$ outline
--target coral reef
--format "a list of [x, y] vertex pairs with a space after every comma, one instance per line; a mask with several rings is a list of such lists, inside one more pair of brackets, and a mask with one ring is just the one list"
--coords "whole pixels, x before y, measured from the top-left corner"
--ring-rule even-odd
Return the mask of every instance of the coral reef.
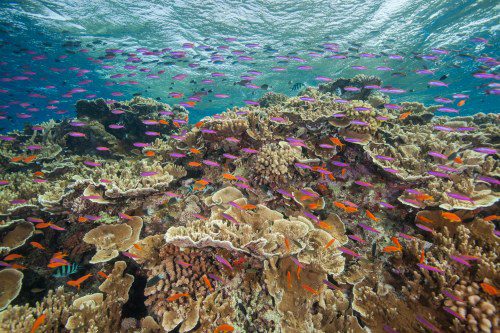
[[78, 118], [53, 121], [12, 133], [15, 140], [0, 141], [0, 299], [0, 331], [29, 332], [40, 317], [39, 332], [211, 332], [225, 328], [240, 332], [423, 332], [427, 330], [453, 332], [498, 332], [497, 300], [500, 283], [498, 268], [499, 175], [498, 148], [499, 116], [479, 114], [467, 117], [436, 117], [436, 108], [412, 102], [391, 104], [379, 78], [361, 75], [350, 79], [336, 79], [317, 88], [307, 87], [294, 97], [268, 92], [257, 102], [207, 117], [191, 127], [187, 110], [140, 97], [127, 101], [79, 101], [76, 106]]

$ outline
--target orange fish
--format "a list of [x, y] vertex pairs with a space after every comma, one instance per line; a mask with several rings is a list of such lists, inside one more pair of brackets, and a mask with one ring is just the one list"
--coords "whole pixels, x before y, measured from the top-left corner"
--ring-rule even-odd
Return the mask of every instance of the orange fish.
[[248, 210], [252, 210], [257, 208], [257, 206], [252, 204], [248, 204], [241, 206], [243, 209]]
[[187, 293], [177, 293], [167, 298], [167, 301], [175, 301], [182, 297], [189, 297], [189, 294]]
[[319, 295], [319, 292], [308, 285], [306, 284], [302, 284], [302, 288], [311, 293], [315, 295]]
[[225, 173], [226, 174], [222, 174], [222, 176], [224, 179], [231, 180], [237, 180], [237, 179], [234, 175]]
[[197, 184], [204, 185], [204, 186], [209, 184], [209, 182], [203, 179], [201, 179], [195, 182]]
[[484, 282], [480, 284], [480, 285], [483, 290], [483, 291], [492, 296], [497, 296], [499, 293], [499, 291], [493, 286], [487, 283]]
[[345, 168], [344, 167], [341, 171], [342, 178], [343, 177], [344, 177], [346, 173], [347, 169]]
[[486, 221], [494, 221], [500, 219], [500, 216], [495, 215], [491, 215], [483, 218], [485, 222]]
[[71, 280], [66, 283], [71, 286], [76, 287], [77, 287], [79, 291], [80, 287], [80, 285], [85, 281], [92, 276], [92, 274], [88, 274], [81, 277], [76, 280]]
[[33, 176], [39, 177], [43, 177], [44, 175], [44, 173], [40, 171], [37, 171], [33, 173]]
[[391, 237], [391, 239], [396, 246], [401, 249], [402, 249], [402, 248], [401, 244], [400, 244], [398, 239], [395, 237]]
[[332, 143], [337, 146], [342, 147], [345, 145], [346, 144], [344, 144], [336, 137], [332, 137], [330, 138], [329, 138]]
[[23, 255], [17, 254], [10, 254], [3, 258], [5, 259], [2, 260], [7, 261], [9, 261], [21, 258], [23, 258]]
[[418, 215], [417, 218], [419, 220], [426, 223], [434, 223], [434, 221], [433, 221], [428, 218], [424, 216]]
[[345, 207], [347, 208], [343, 209], [348, 213], [353, 213], [358, 211], [358, 209], [354, 207], [348, 206]]
[[246, 258], [243, 256], [233, 261], [232, 265], [235, 266], [237, 266], [243, 264], [245, 261], [246, 263]]
[[43, 314], [38, 317], [33, 325], [31, 330], [30, 333], [35, 333], [36, 330], [44, 323], [46, 316], [47, 315]]
[[385, 247], [384, 247], [382, 251], [388, 253], [392, 252], [396, 252], [401, 251], [401, 249], [395, 246], [387, 246]]
[[36, 248], [43, 250], [46, 250], [44, 246], [37, 242], [33, 242], [35, 241], [31, 242], [30, 241], [30, 245], [31, 245]]
[[175, 127], [180, 128], [181, 127], [179, 123], [175, 121], [173, 123]]
[[455, 163], [463, 164], [463, 161], [458, 155], [454, 160]]
[[462, 222], [461, 218], [457, 215], [453, 213], [449, 212], [441, 212], [442, 217], [450, 221], [451, 222]]
[[155, 156], [155, 152], [153, 151], [146, 151], [145, 154], [145, 156], [150, 157], [151, 157]]
[[108, 275], [101, 271], [97, 272], [97, 274], [105, 279], [109, 278], [108, 277]]
[[200, 154], [202, 153], [199, 149], [193, 148], [189, 148], [190, 152], [194, 154]]
[[424, 263], [425, 257], [425, 253], [424, 249], [422, 249], [421, 254], [419, 261], [420, 263]]
[[32, 155], [30, 156], [29, 156], [23, 159], [24, 164], [25, 163], [29, 163], [36, 159], [37, 157], [36, 155]]
[[192, 161], [193, 162], [189, 162], [188, 165], [188, 166], [195, 167], [200, 167], [202, 164], [201, 163]]
[[344, 204], [340, 202], [334, 201], [333, 204], [337, 207], [343, 209], [347, 208], [346, 207], [346, 205], [344, 205]]
[[161, 123], [159, 124], [168, 125], [169, 123], [167, 120], [161, 119], [157, 122]]
[[20, 270], [23, 270], [27, 268], [28, 267], [17, 264], [12, 264], [11, 267], [12, 268]]
[[415, 196], [416, 199], [421, 201], [432, 200], [434, 199], [433, 196], [431, 196], [427, 194], [423, 193], [420, 193], [416, 195]]
[[204, 121], [200, 121], [196, 123], [195, 126], [196, 128], [200, 128], [204, 125]]
[[300, 273], [302, 268], [300, 267], [302, 266], [298, 266], [297, 268], [296, 275], [298, 280], [300, 281]]
[[35, 228], [38, 229], [42, 229], [50, 227], [50, 226], [54, 224], [50, 222], [46, 222], [44, 223], [40, 223], [36, 224]]
[[287, 271], [287, 285], [288, 289], [291, 289], [292, 285], [292, 280], [290, 271]]
[[24, 158], [21, 156], [16, 156], [18, 157], [14, 157], [9, 160], [12, 162], [18, 162], [22, 160]]
[[139, 244], [133, 244], [134, 248], [135, 248], [140, 251], [144, 250], [143, 249]]
[[194, 106], [196, 103], [193, 101], [187, 101], [189, 102], [184, 102], [187, 104], [191, 106]]
[[213, 292], [214, 289], [213, 288], [210, 281], [207, 277], [208, 276], [204, 275], [202, 277], [204, 281], [204, 282], [210, 291]]
[[285, 237], [284, 241], [286, 249], [287, 249], [287, 252], [290, 252], [290, 244], [289, 240]]
[[325, 222], [321, 221], [320, 221], [316, 224], [321, 228], [327, 230], [331, 229], [333, 227]]
[[47, 265], [47, 267], [51, 268], [55, 268], [63, 266], [67, 266], [69, 264], [66, 262], [52, 262]]
[[228, 324], [223, 324], [219, 326], [214, 330], [214, 333], [227, 333], [232, 332], [234, 331], [234, 327]]
[[335, 241], [335, 239], [333, 238], [325, 245], [325, 249], [328, 249]]
[[456, 104], [459, 106], [463, 106], [465, 104], [466, 100], [461, 100]]
[[81, 223], [86, 222], [89, 220], [85, 217], [83, 216], [79, 216], [81, 217], [78, 217], [77, 221]]
[[366, 210], [366, 215], [371, 219], [376, 222], [377, 222], [381, 219], [378, 218], [372, 213], [368, 210]]
[[410, 111], [408, 112], [406, 112], [400, 115], [399, 118], [400, 120], [404, 120], [405, 119], [410, 115], [413, 113]]
[[310, 209], [315, 210], [319, 207], [319, 203], [317, 202], [313, 203], [310, 203], [308, 206]]

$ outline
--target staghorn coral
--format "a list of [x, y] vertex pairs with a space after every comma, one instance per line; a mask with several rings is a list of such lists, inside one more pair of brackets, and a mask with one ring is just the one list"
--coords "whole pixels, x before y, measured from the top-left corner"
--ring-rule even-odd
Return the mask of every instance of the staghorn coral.
[[143, 225], [143, 221], [140, 217], [134, 216], [132, 219], [122, 224], [109, 224], [101, 225], [91, 230], [84, 236], [83, 241], [96, 246], [97, 251], [90, 261], [90, 263], [98, 263], [108, 261], [118, 256], [120, 251], [126, 251], [132, 247], [139, 239], [141, 230]]

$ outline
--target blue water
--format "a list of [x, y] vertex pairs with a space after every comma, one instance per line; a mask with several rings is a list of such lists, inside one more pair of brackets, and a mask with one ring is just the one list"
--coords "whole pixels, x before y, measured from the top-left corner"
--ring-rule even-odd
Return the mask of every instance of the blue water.
[[[208, 92], [191, 110], [191, 121], [258, 98], [268, 91], [296, 94], [291, 88], [294, 84], [318, 85], [317, 75], [331, 78], [350, 77], [360, 73], [380, 76], [385, 84], [404, 89], [406, 93], [391, 96], [393, 101], [416, 101], [432, 105], [436, 96], [450, 97], [455, 93], [471, 95], [459, 113], [465, 115], [480, 112], [499, 112], [499, 97], [491, 94], [495, 80], [474, 78], [473, 72], [497, 73], [499, 53], [498, 47], [500, 8], [497, 1], [362, 0], [342, 1], [143, 1], [138, 0], [50, 1], [2, 1], [0, 12], [0, 117], [2, 131], [20, 127], [25, 123], [75, 116], [74, 103], [81, 98], [131, 99], [137, 93], [172, 104], [186, 101], [198, 91]], [[254, 89], [236, 84], [250, 70], [262, 72], [251, 82], [257, 86], [267, 85], [266, 89]], [[441, 78], [449, 87], [429, 87], [428, 81]], [[417, 75], [415, 69], [433, 69], [433, 75]], [[171, 79], [177, 74], [188, 74], [182, 82]], [[388, 54], [403, 55], [403, 60], [388, 59]], [[183, 98], [169, 97], [170, 92], [182, 92]], [[252, 60], [238, 59], [238, 49]], [[171, 51], [184, 51], [182, 59], [172, 55]], [[377, 65], [391, 67], [391, 71], [376, 70]], [[225, 99], [215, 98], [213, 94], [226, 94], [231, 97]], [[201, 84], [202, 79], [214, 79], [214, 84]], [[444, 49], [448, 54], [437, 54], [432, 48]], [[346, 55], [347, 59], [331, 59], [332, 55]], [[351, 69], [353, 65], [367, 66], [366, 70]], [[436, 59], [422, 59], [422, 55], [435, 55]], [[373, 53], [375, 58], [362, 57], [362, 53]], [[272, 67], [283, 67], [287, 71], [275, 72]], [[83, 92], [67, 93], [76, 88], [83, 88]], [[211, 73], [223, 73], [224, 77], [212, 77]], [[310, 70], [296, 69], [301, 66], [312, 66]], [[124, 69], [125, 65], [138, 66], [134, 69]], [[325, 48], [325, 43], [339, 45]], [[288, 56], [286, 61], [276, 56]], [[122, 73], [124, 77], [110, 78]], [[160, 78], [147, 78], [156, 74]]]

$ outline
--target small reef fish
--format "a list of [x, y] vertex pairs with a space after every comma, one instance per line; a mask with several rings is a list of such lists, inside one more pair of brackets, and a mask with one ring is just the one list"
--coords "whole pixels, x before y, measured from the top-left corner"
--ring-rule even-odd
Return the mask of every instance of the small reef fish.
[[214, 333], [229, 333], [234, 331], [234, 327], [228, 324], [222, 324], [215, 328]]
[[82, 283], [86, 281], [86, 280], [92, 276], [92, 274], [87, 274], [75, 280], [71, 280], [66, 283], [69, 285], [75, 287], [79, 288], [77, 289], [79, 290]]
[[177, 300], [183, 297], [189, 297], [191, 296], [187, 293], [177, 293], [167, 298], [167, 301], [172, 302]]
[[42, 314], [36, 319], [30, 331], [30, 333], [35, 333], [39, 327], [43, 324], [46, 318], [46, 314]]

